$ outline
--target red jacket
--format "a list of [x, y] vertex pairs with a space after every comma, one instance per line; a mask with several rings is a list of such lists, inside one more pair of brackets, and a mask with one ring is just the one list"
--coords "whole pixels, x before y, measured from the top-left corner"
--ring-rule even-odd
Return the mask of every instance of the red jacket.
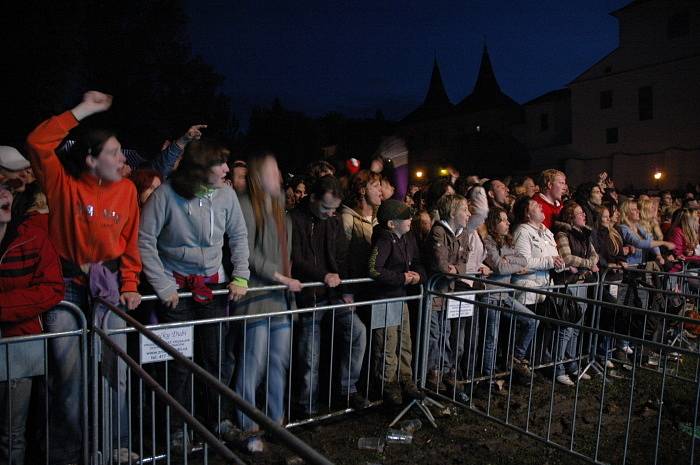
[[67, 111], [42, 123], [29, 135], [27, 140], [32, 167], [47, 197], [49, 209], [49, 227], [51, 238], [60, 256], [77, 265], [120, 259], [121, 292], [136, 292], [141, 265], [138, 243], [139, 211], [134, 184], [127, 179], [109, 183], [103, 183], [89, 173], [83, 173], [79, 180], [69, 176], [54, 151], [71, 129], [79, 124], [71, 112]]
[[[694, 250], [691, 254], [687, 254], [688, 245], [686, 241], [685, 236], [681, 227], [674, 227], [667, 235], [667, 240], [675, 244], [675, 248], [672, 253], [677, 257], [681, 258], [688, 262], [695, 263], [700, 263], [700, 256], [695, 255]], [[683, 266], [682, 263], [677, 263], [671, 268], [670, 272], [675, 272], [682, 271]]]
[[47, 215], [32, 215], [17, 227], [16, 231], [8, 230], [0, 246], [0, 334], [1, 338], [42, 333], [40, 314], [49, 310], [60, 302], [64, 295], [64, 286], [59, 257], [46, 232], [47, 222]]
[[553, 204], [540, 193], [537, 193], [533, 198], [541, 207], [545, 217], [543, 222], [544, 226], [551, 230], [555, 219], [557, 218], [561, 211], [563, 207], [562, 202], [557, 202], [557, 205]]

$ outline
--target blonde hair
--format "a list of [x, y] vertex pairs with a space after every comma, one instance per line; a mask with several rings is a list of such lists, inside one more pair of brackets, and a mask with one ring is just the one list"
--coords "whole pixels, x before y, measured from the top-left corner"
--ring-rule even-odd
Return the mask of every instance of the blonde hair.
[[549, 188], [549, 184], [553, 184], [557, 176], [566, 177], [564, 172], [554, 169], [548, 169], [541, 172], [538, 180], [538, 184], [542, 192], [546, 192]]
[[[654, 201], [650, 199], [640, 199], [638, 203], [640, 214], [640, 219], [639, 224], [657, 240], [663, 240], [658, 220], [658, 207]], [[654, 212], [655, 206], [656, 208], [656, 212]]]
[[437, 203], [437, 209], [439, 216], [441, 220], [448, 221], [453, 213], [458, 209], [462, 202], [469, 204], [468, 203], [466, 198], [460, 195], [456, 194], [452, 195], [445, 195], [440, 198]]

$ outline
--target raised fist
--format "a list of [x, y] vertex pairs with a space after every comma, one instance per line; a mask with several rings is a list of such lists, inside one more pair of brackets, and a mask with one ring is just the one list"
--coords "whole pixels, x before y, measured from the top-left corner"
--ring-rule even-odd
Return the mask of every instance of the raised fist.
[[93, 114], [105, 111], [111, 107], [112, 101], [112, 97], [111, 95], [96, 91], [88, 91], [83, 96], [83, 101], [71, 110], [76, 119], [79, 121]]

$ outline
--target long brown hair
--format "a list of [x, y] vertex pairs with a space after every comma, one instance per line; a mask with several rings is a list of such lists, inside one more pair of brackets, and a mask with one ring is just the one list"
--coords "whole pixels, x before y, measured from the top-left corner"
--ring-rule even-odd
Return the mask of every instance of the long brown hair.
[[367, 185], [381, 181], [381, 175], [377, 173], [374, 173], [368, 170], [361, 170], [352, 176], [350, 182], [350, 186], [346, 200], [347, 205], [357, 211], [364, 196], [363, 191], [366, 192]]
[[[255, 223], [255, 241], [262, 240], [266, 225], [265, 205], [268, 195], [264, 190], [262, 178], [262, 172], [265, 162], [269, 159], [276, 161], [274, 154], [268, 151], [264, 151], [254, 154], [248, 161], [248, 170], [246, 175], [247, 187], [253, 211]], [[282, 231], [286, 234], [284, 197], [280, 185], [280, 190], [279, 195], [274, 196], [270, 196], [271, 206], [271, 213], [278, 231]], [[286, 235], [284, 238], [280, 237], [280, 240], [286, 240]]]
[[489, 211], [485, 223], [488, 234], [494, 239], [499, 250], [505, 245], [512, 246], [513, 244], [511, 233], [506, 233], [505, 235], [499, 234], [496, 230], [497, 226], [501, 221], [501, 213], [505, 213], [507, 217], [507, 212], [505, 209], [498, 207], [489, 208]]
[[207, 184], [210, 169], [214, 166], [226, 163], [230, 152], [223, 146], [215, 142], [206, 140], [196, 140], [189, 143], [185, 150], [178, 168], [174, 171], [170, 179], [171, 186], [175, 192], [186, 199], [190, 199], [194, 198], [203, 185]]
[[[605, 227], [608, 232], [611, 245], [611, 250], [614, 255], [618, 255], [623, 246], [623, 241], [621, 236], [612, 221], [613, 212], [609, 206], [603, 205], [595, 207], [597, 213], [595, 217], [593, 227], [597, 230]], [[610, 222], [607, 227], [603, 226], [601, 219], [604, 211], [608, 212], [610, 216]]]
[[573, 201], [569, 201], [564, 204], [559, 217], [561, 221], [574, 227], [575, 216], [575, 212], [576, 208], [581, 208], [577, 202]]

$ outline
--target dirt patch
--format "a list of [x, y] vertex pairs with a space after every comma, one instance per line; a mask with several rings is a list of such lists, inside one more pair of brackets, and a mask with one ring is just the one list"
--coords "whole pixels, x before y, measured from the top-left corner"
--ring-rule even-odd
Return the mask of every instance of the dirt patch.
[[[293, 432], [336, 464], [458, 464], [475, 463], [552, 465], [588, 463], [562, 448], [605, 463], [623, 464], [624, 444], [628, 444], [625, 462], [632, 464], [661, 464], [690, 463], [691, 437], [680, 430], [680, 425], [692, 421], [696, 392], [691, 383], [667, 378], [664, 384], [659, 373], [637, 370], [632, 384], [631, 372], [604, 387], [600, 377], [580, 383], [578, 389], [551, 384], [551, 378], [538, 374], [532, 387], [515, 385], [499, 393], [469, 389], [473, 400], [468, 408], [460, 407], [457, 415], [438, 418], [438, 429], [433, 428], [423, 420], [423, 429], [414, 434], [413, 444], [407, 445], [388, 444], [382, 454], [356, 448], [359, 437], [382, 437], [397, 411], [377, 407], [311, 426], [293, 428]], [[271, 442], [267, 453], [243, 457], [255, 464], [282, 464], [290, 454]], [[498, 420], [526, 429], [531, 435], [547, 438], [561, 448], [553, 447], [501, 424]], [[408, 413], [405, 418], [420, 418], [418, 411]], [[630, 388], [633, 384], [634, 388], [630, 399]], [[491, 416], [487, 418], [477, 412]]]

